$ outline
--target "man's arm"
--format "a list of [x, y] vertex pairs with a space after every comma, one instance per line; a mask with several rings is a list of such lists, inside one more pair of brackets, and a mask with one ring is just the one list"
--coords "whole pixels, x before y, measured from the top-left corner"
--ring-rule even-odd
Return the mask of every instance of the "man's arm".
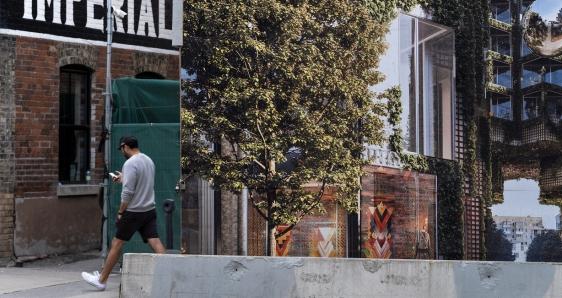
[[121, 202], [120, 207], [118, 212], [118, 216], [117, 216], [119, 220], [121, 217], [121, 216], [126, 209], [128, 205], [128, 203], [125, 203]]

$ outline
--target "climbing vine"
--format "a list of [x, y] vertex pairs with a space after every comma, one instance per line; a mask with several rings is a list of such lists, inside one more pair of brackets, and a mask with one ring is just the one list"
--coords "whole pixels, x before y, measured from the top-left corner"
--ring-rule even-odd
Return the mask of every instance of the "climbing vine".
[[393, 130], [393, 134], [389, 136], [390, 149], [398, 154], [399, 158], [404, 164], [406, 169], [424, 172], [428, 170], [427, 159], [424, 155], [408, 154], [403, 152], [403, 133], [400, 125], [402, 109], [400, 98], [401, 96], [401, 90], [397, 85], [387, 90], [378, 97], [383, 98], [387, 98], [388, 100], [387, 107], [388, 105], [389, 123]]

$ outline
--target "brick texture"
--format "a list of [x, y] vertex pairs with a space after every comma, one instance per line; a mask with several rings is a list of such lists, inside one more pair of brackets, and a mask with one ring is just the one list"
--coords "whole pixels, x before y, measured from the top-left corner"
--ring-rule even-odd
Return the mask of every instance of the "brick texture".
[[[57, 197], [58, 165], [58, 147], [59, 91], [60, 67], [77, 64], [91, 70], [91, 111], [90, 120], [92, 185], [103, 182], [103, 153], [96, 151], [101, 140], [102, 121], [104, 113], [106, 65], [106, 48], [85, 44], [72, 43], [18, 36], [0, 36], [0, 157], [0, 243], [0, 266], [9, 262], [10, 258], [20, 252], [57, 253], [94, 248], [98, 244], [79, 235], [82, 228], [89, 233], [95, 229], [95, 237], [100, 237], [99, 218], [93, 223], [83, 223], [98, 203], [96, 196], [62, 199]], [[178, 56], [140, 52], [136, 50], [112, 48], [111, 78], [133, 77], [138, 73], [148, 71], [156, 73], [165, 79], [179, 80]], [[72, 226], [71, 234], [60, 233], [36, 232], [40, 218], [54, 228]], [[31, 243], [40, 241], [45, 243], [43, 247], [30, 249]], [[49, 200], [50, 204], [40, 203], [36, 199]], [[69, 206], [79, 209], [69, 211]], [[39, 205], [46, 210], [37, 210]], [[73, 220], [65, 223], [64, 218]]]
[[14, 101], [15, 97], [14, 79], [16, 61], [15, 38], [10, 36], [0, 35], [0, 212], [5, 213], [5, 216], [0, 216], [0, 264], [4, 264], [8, 262], [13, 255], [13, 213], [14, 207], [15, 155], [14, 148], [15, 126], [15, 105]]

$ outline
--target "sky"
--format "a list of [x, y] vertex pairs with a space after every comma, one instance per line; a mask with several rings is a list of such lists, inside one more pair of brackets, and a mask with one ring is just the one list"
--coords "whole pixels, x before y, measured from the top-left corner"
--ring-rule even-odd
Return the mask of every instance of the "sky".
[[540, 192], [537, 181], [526, 179], [521, 179], [517, 180], [509, 180], [504, 182], [504, 203], [502, 204], [492, 206], [491, 210], [493, 215], [502, 216], [520, 216], [543, 217], [543, 224], [546, 229], [556, 229], [556, 223], [555, 218], [560, 210], [557, 206], [543, 205], [539, 204], [538, 199]]

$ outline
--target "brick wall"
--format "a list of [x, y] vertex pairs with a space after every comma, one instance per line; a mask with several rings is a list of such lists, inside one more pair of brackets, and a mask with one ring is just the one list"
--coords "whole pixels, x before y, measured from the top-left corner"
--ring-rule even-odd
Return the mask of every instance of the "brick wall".
[[[101, 237], [101, 212], [97, 195], [74, 197], [57, 197], [58, 165], [59, 74], [60, 67], [71, 64], [80, 64], [92, 70], [91, 81], [91, 158], [92, 184], [96, 185], [103, 182], [103, 153], [97, 151], [102, 127], [102, 118], [104, 114], [106, 65], [106, 48], [85, 44], [70, 43], [26, 37], [7, 37], [0, 37], [0, 57], [2, 64], [0, 79], [0, 127], [5, 128], [0, 131], [0, 201], [0, 265], [7, 263], [12, 256], [76, 252], [97, 248]], [[112, 78], [134, 77], [140, 70], [154, 72], [168, 79], [177, 80], [179, 76], [178, 56], [118, 48], [112, 49]]]
[[0, 35], [0, 264], [7, 263], [13, 255], [13, 237], [14, 223], [13, 219], [14, 203], [14, 171], [15, 159], [13, 141], [14, 137], [15, 107], [14, 102], [15, 94], [14, 88], [15, 48], [15, 37]]
[[45, 41], [39, 42], [35, 39], [25, 38], [18, 38], [16, 44], [17, 61], [15, 72], [15, 91], [16, 121], [15, 125], [16, 131], [15, 141], [16, 167], [15, 194], [16, 198], [33, 197], [48, 197], [56, 195], [56, 186], [58, 179], [58, 113], [59, 101], [58, 97], [59, 73], [56, 64], [57, 54], [54, 42]]

